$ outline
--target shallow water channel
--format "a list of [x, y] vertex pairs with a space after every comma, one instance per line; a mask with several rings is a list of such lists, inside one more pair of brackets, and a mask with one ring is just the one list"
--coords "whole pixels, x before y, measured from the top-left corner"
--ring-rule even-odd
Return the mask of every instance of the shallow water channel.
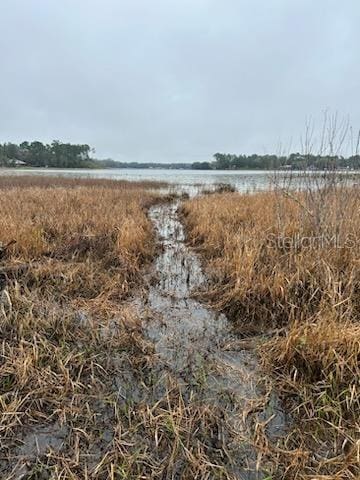
[[[126, 411], [127, 406], [134, 406], [133, 415], [137, 415], [136, 405], [144, 405], [152, 408], [168, 397], [170, 380], [172, 391], [184, 404], [204, 413], [215, 412], [216, 420], [206, 432], [204, 441], [212, 452], [207, 462], [225, 474], [222, 478], [246, 480], [263, 480], [271, 478], [271, 459], [266, 456], [265, 450], [259, 452], [259, 443], [265, 446], [267, 441], [274, 442], [285, 433], [287, 420], [277, 397], [260, 368], [253, 348], [234, 334], [231, 322], [222, 314], [217, 313], [197, 299], [195, 293], [210, 286], [198, 255], [187, 244], [184, 230], [179, 212], [180, 202], [155, 204], [148, 212], [157, 234], [159, 253], [147, 277], [148, 285], [143, 295], [137, 295], [130, 303], [142, 320], [142, 328], [146, 343], [151, 345], [151, 361], [147, 367], [147, 376], [150, 380], [145, 383], [136, 366], [132, 366], [126, 351], [111, 356], [111, 393], [115, 393], [117, 401]], [[49, 451], [71, 453], [73, 432], [70, 425], [55, 423], [47, 425], [34, 425], [25, 429], [8, 449], [10, 464], [4, 459], [0, 460], [0, 477], [10, 479], [53, 478], [44, 470], [43, 477], [32, 477], [38, 457], [44, 459]], [[97, 433], [81, 454], [81, 461], [85, 462], [89, 471], [95, 471], [106, 450], [117, 447], [114, 435], [115, 413], [105, 401], [94, 399], [92, 406], [95, 413], [94, 428]], [[150, 449], [156, 450], [151, 434], [145, 429], [141, 436], [127, 438], [123, 448], [142, 442], [148, 442]], [[116, 319], [103, 332], [101, 337], [105, 342], [112, 334], [116, 335]], [[80, 320], [84, 328], [97, 328], [89, 317], [82, 315]], [[170, 478], [182, 478], [181, 461]], [[9, 470], [13, 471], [6, 478], [1, 475]], [[199, 429], [190, 430], [196, 438]], [[186, 430], [190, 425], [181, 425]], [[207, 475], [202, 478], [212, 478]]]
[[284, 431], [286, 420], [275, 395], [266, 389], [254, 351], [244, 348], [244, 343], [233, 334], [231, 324], [224, 315], [214, 311], [194, 298], [194, 291], [206, 288], [207, 282], [199, 257], [186, 243], [184, 229], [179, 216], [179, 203], [175, 202], [171, 204], [162, 204], [152, 207], [148, 213], [158, 235], [160, 252], [155, 263], [155, 273], [156, 282], [152, 282], [145, 305], [153, 313], [144, 324], [145, 333], [153, 343], [160, 362], [175, 375], [182, 384], [185, 391], [195, 390], [204, 402], [221, 407], [224, 414], [224, 435], [232, 438], [232, 443], [229, 447], [233, 461], [232, 472], [235, 478], [251, 480], [267, 478], [266, 472], [256, 470], [257, 453], [251, 442], [255, 425], [261, 423], [268, 438], [277, 438]]

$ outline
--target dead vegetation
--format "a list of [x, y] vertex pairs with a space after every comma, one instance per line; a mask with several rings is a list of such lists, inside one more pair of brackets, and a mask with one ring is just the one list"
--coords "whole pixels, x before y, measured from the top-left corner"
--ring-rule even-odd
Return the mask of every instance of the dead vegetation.
[[13, 171], [11, 175], [0, 175], [0, 189], [12, 189], [16, 187], [23, 189], [31, 187], [46, 188], [62, 187], [63, 188], [78, 188], [79, 186], [92, 188], [99, 187], [127, 191], [132, 190], [136, 190], [144, 188], [155, 190], [167, 186], [167, 183], [156, 181], [158, 182], [144, 180], [142, 181], [135, 181], [115, 180], [100, 178], [87, 178], [83, 176], [79, 179], [72, 176], [52, 176], [44, 174], [34, 174], [34, 173], [27, 175], [14, 175]]
[[7, 177], [3, 177], [0, 182], [0, 200], [2, 207], [0, 227], [2, 245], [14, 240], [15, 244], [5, 250], [3, 257], [3, 268], [10, 279], [19, 281], [22, 289], [37, 290], [43, 297], [56, 296], [57, 301], [78, 302], [82, 299], [105, 302], [124, 298], [139, 281], [141, 266], [152, 258], [154, 247], [151, 225], [146, 216], [146, 209], [158, 198], [156, 194], [144, 189], [142, 185], [112, 181], [80, 180], [43, 177], [31, 180], [27, 177], [16, 179], [14, 188], [10, 188]]
[[144, 341], [138, 319], [130, 309], [123, 309], [110, 321], [93, 321], [77, 312], [60, 310], [51, 303], [38, 305], [33, 297], [13, 296], [16, 318], [2, 321], [1, 374], [1, 442], [0, 465], [1, 479], [78, 479], [169, 478], [236, 478], [231, 473], [231, 459], [227, 443], [236, 438], [224, 438], [222, 431], [222, 410], [195, 399], [185, 400], [176, 379], [163, 372], [156, 373], [153, 363], [155, 359], [152, 345]]
[[[0, 180], [0, 198], [2, 209], [0, 220], [1, 241], [3, 245], [15, 240], [12, 246], [3, 251], [1, 268], [6, 274], [12, 309], [4, 308], [1, 316], [0, 387], [1, 434], [0, 465], [1, 478], [80, 478], [124, 478], [111, 472], [115, 468], [110, 455], [116, 423], [118, 390], [115, 383], [116, 374], [120, 380], [123, 370], [134, 372], [141, 378], [151, 348], [142, 338], [138, 317], [123, 303], [133, 290], [142, 285], [141, 269], [152, 260], [155, 249], [154, 234], [145, 212], [160, 197], [145, 187], [158, 185], [117, 182], [17, 177], [13, 187], [7, 177]], [[120, 422], [118, 430], [125, 428]]]
[[317, 189], [304, 189], [297, 193], [290, 190], [279, 190], [251, 195], [221, 194], [196, 198], [185, 203], [184, 216], [191, 242], [202, 252], [212, 279], [212, 287], [203, 295], [217, 308], [227, 313], [240, 333], [245, 336], [267, 333], [272, 337], [259, 345], [260, 351], [265, 366], [271, 368], [285, 401], [295, 420], [294, 427], [280, 449], [275, 447], [273, 454], [284, 473], [280, 478], [299, 479], [354, 479], [360, 476], [359, 460], [360, 366], [360, 275], [360, 244], [358, 236], [360, 229], [360, 195], [357, 187], [329, 183], [326, 178], [326, 183], [321, 180]]
[[0, 188], [2, 211], [0, 219], [1, 242], [4, 246], [13, 240], [17, 242], [4, 250], [1, 266], [5, 273], [13, 309], [5, 308], [0, 317], [0, 477], [5, 480], [25, 479], [30, 480], [108, 480], [150, 478], [239, 479], [238, 467], [245, 471], [251, 462], [249, 478], [254, 478], [255, 463], [272, 467], [270, 459], [259, 461], [270, 452], [265, 448], [258, 459], [248, 457], [248, 432], [238, 432], [233, 426], [232, 413], [204, 396], [202, 380], [198, 385], [187, 385], [161, 363], [152, 343], [144, 335], [142, 321], [134, 305], [127, 301], [133, 292], [144, 286], [144, 268], [153, 258], [156, 249], [153, 229], [146, 215], [148, 206], [160, 200], [160, 195], [140, 184], [72, 181], [27, 178], [13, 186], [6, 181]]
[[[161, 362], [153, 344], [144, 335], [143, 324], [136, 308], [126, 300], [144, 284], [144, 268], [155, 256], [154, 230], [146, 214], [147, 208], [160, 198], [152, 186], [101, 181], [62, 183], [61, 179], [34, 180], [34, 185], [27, 179], [13, 187], [7, 183], [0, 190], [3, 213], [0, 218], [1, 243], [16, 242], [3, 250], [2, 269], [6, 274], [13, 309], [5, 308], [0, 317], [0, 477], [6, 479], [100, 480], [134, 478], [264, 479], [353, 478], [358, 477], [359, 347], [359, 325], [358, 250], [346, 244], [358, 230], [358, 199], [354, 190], [342, 190], [348, 200], [343, 204], [329, 194], [325, 202], [331, 214], [315, 217], [305, 196], [295, 198], [271, 193], [249, 196], [223, 192], [185, 202], [186, 221], [191, 238], [208, 260], [213, 282], [208, 297], [218, 309], [228, 311], [243, 336], [278, 331], [260, 347], [264, 365], [272, 368], [291, 415], [300, 420], [283, 441], [270, 442], [271, 417], [262, 417], [264, 405], [273, 408], [269, 387], [262, 397], [249, 398], [238, 423], [234, 397], [221, 390], [221, 403], [206, 395], [207, 371], [199, 369], [196, 382], [188, 385]], [[339, 207], [345, 216], [337, 237], [341, 245], [308, 247], [298, 242], [298, 232], [317, 234], [332, 222], [339, 226]]]

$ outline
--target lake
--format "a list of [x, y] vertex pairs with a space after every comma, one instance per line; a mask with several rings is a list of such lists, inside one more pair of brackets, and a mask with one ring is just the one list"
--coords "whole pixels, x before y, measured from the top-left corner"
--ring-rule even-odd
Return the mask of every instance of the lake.
[[252, 191], [258, 189], [265, 189], [270, 185], [271, 172], [259, 170], [224, 171], [188, 170], [160, 169], [61, 169], [39, 168], [36, 169], [20, 168], [14, 169], [0, 169], [0, 175], [50, 175], [70, 177], [104, 178], [133, 181], [149, 180], [156, 181], [163, 181], [171, 184], [183, 186], [185, 190], [198, 185], [212, 185], [222, 183], [230, 184], [240, 191]]
[[[199, 185], [211, 188], [212, 185], [219, 184], [231, 184], [240, 192], [250, 192], [268, 189], [275, 177], [275, 173], [278, 180], [288, 178], [290, 174], [290, 172], [280, 171], [275, 172], [266, 170], [240, 170], [236, 171], [222, 170], [190, 170], [162, 169], [62, 169], [40, 168], [33, 169], [25, 168], [7, 169], [0, 169], [0, 175], [38, 175], [57, 176], [85, 178], [103, 178], [133, 181], [139, 181], [146, 180], [166, 182], [177, 187], [176, 189], [192, 194], [199, 190]], [[301, 184], [302, 172], [292, 172], [291, 175], [298, 177], [297, 181], [292, 183], [292, 187], [296, 185], [301, 188]], [[309, 175], [321, 175], [321, 172], [313, 172]], [[358, 175], [360, 171], [347, 173]]]

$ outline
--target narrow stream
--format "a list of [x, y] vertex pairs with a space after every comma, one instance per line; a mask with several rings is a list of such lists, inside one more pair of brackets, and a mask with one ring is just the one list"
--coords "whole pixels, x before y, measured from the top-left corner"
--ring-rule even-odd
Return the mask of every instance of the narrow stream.
[[[285, 427], [285, 417], [274, 394], [266, 395], [257, 359], [254, 353], [241, 347], [242, 343], [233, 335], [231, 325], [224, 315], [216, 313], [193, 298], [193, 292], [199, 288], [206, 288], [206, 278], [197, 255], [186, 245], [184, 228], [179, 219], [178, 211], [179, 203], [157, 205], [150, 209], [149, 215], [158, 235], [161, 251], [155, 263], [155, 271], [156, 283], [150, 286], [147, 301], [147, 306], [153, 314], [144, 326], [146, 334], [154, 343], [156, 352], [162, 364], [174, 374], [183, 384], [187, 390], [197, 389], [201, 377], [201, 401], [222, 406], [224, 414], [224, 429], [230, 430], [238, 436], [239, 445], [228, 445], [234, 459], [233, 474], [235, 478], [250, 480], [264, 479], [268, 475], [263, 471], [257, 471], [256, 467], [257, 453], [251, 444], [251, 422], [261, 421], [265, 424], [268, 438], [277, 438]], [[254, 410], [255, 405], [257, 413], [256, 421], [246, 414]]]

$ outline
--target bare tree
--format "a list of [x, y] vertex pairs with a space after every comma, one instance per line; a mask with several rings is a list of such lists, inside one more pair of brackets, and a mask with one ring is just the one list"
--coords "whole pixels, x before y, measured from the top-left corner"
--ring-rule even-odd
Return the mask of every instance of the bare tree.
[[[351, 217], [351, 211], [355, 216], [358, 203], [359, 189], [356, 183], [356, 174], [340, 170], [336, 160], [343, 155], [346, 156], [358, 154], [360, 141], [360, 131], [355, 134], [348, 117], [340, 118], [338, 113], [331, 114], [325, 110], [321, 127], [317, 129], [314, 121], [311, 117], [306, 121], [304, 133], [301, 137], [301, 152], [303, 160], [303, 167], [301, 171], [278, 172], [272, 177], [274, 188], [278, 195], [278, 212], [279, 232], [285, 213], [282, 199], [285, 197], [290, 199], [300, 207], [301, 224], [307, 233], [315, 235], [336, 235], [341, 242], [342, 223]], [[314, 156], [321, 157], [326, 166], [321, 171], [314, 169], [312, 164]], [[346, 210], [349, 215], [344, 215]]]

